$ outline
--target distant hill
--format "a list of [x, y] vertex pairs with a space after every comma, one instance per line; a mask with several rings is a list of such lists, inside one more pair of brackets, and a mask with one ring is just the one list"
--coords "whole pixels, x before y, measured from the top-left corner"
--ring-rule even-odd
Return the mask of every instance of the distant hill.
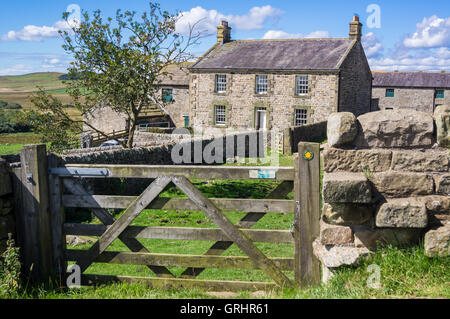
[[66, 74], [53, 72], [46, 73], [33, 73], [24, 75], [12, 76], [0, 76], [0, 93], [11, 91], [20, 92], [29, 92], [36, 91], [36, 86], [40, 86], [50, 90], [63, 88], [62, 80], [66, 79]]
[[[72, 104], [72, 99], [65, 93], [65, 87], [62, 82], [62, 81], [67, 79], [67, 75], [63, 73], [51, 72], [45, 73], [33, 73], [24, 75], [12, 76], [0, 76], [0, 100], [10, 103], [18, 103], [25, 108], [32, 108], [34, 107], [29, 98], [30, 95], [37, 91], [37, 86], [41, 87], [61, 100], [65, 104]], [[79, 116], [77, 110], [71, 110], [72, 116], [77, 117]]]

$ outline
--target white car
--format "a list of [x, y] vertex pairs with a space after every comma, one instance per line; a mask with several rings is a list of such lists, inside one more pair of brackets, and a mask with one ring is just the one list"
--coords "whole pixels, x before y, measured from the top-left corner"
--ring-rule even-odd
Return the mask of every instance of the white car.
[[118, 141], [114, 140], [110, 140], [108, 141], [107, 141], [101, 144], [100, 147], [104, 147], [115, 146], [120, 145]]

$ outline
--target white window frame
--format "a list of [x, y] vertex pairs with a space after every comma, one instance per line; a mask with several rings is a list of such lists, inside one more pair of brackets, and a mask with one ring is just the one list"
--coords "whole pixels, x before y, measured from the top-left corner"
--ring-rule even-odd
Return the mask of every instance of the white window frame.
[[295, 93], [297, 95], [305, 95], [309, 93], [309, 79], [308, 75], [298, 75], [300, 76], [296, 76], [295, 82], [296, 80]]
[[226, 125], [226, 106], [224, 105], [214, 105], [214, 125], [222, 125], [220, 126]]
[[255, 86], [256, 84], [255, 90], [256, 94], [267, 94], [268, 92], [268, 76], [266, 75], [256, 75], [256, 81]]
[[226, 93], [227, 85], [227, 83], [226, 74], [216, 74], [215, 79], [215, 92], [218, 93]]
[[308, 110], [299, 108], [294, 110], [294, 126], [299, 126], [306, 125], [308, 122]]

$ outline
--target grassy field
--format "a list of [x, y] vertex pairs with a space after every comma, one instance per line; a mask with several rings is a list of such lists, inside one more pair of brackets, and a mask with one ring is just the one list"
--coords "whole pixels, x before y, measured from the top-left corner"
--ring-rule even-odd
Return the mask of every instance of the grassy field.
[[33, 144], [40, 143], [40, 136], [33, 133], [15, 133], [13, 134], [0, 134], [0, 155], [18, 154], [23, 146]]
[[[37, 91], [37, 86], [43, 87], [45, 90], [61, 100], [63, 104], [71, 104], [71, 98], [65, 93], [65, 88], [62, 82], [63, 73], [55, 73], [50, 72], [46, 73], [37, 73], [15, 76], [0, 76], [0, 100], [12, 103], [13, 102], [18, 103], [26, 109], [34, 108], [34, 107], [30, 100], [30, 95]], [[79, 118], [79, 114], [77, 110], [73, 109], [67, 109], [67, 112], [74, 118]]]
[[[284, 289], [262, 292], [243, 291], [235, 293], [228, 293], [208, 292], [201, 289], [159, 290], [150, 288], [141, 284], [116, 284], [60, 290], [39, 287], [19, 295], [20, 298], [65, 299], [149, 299], [169, 299], [200, 298], [205, 299], [222, 298], [220, 299], [231, 298], [312, 299], [371, 299], [375, 298], [382, 299], [450, 298], [450, 258], [426, 258], [422, 245], [417, 247], [401, 248], [387, 247], [379, 249], [375, 254], [364, 260], [358, 268], [351, 267], [339, 269], [330, 281], [317, 287], [302, 290]], [[367, 285], [369, 277], [368, 267], [374, 264], [380, 266], [380, 288], [372, 288]]]

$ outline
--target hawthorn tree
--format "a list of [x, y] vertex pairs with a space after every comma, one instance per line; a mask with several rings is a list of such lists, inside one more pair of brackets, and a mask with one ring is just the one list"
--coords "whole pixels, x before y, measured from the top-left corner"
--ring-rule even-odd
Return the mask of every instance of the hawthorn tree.
[[[102, 107], [107, 106], [126, 117], [128, 125], [128, 140], [120, 143], [125, 147], [132, 148], [137, 119], [144, 106], [154, 104], [165, 105], [159, 91], [159, 85], [163, 77], [171, 77], [166, 68], [171, 64], [184, 62], [194, 58], [187, 50], [198, 42], [201, 33], [194, 34], [195, 24], [191, 25], [189, 34], [184, 36], [176, 32], [176, 23], [180, 17], [179, 13], [172, 14], [162, 10], [159, 4], [150, 2], [148, 11], [139, 16], [135, 11], [117, 11], [115, 18], [102, 19], [100, 10], [93, 12], [92, 16], [83, 10], [81, 22], [73, 23], [70, 31], [59, 31], [64, 40], [63, 49], [74, 58], [68, 71], [68, 80], [64, 82], [66, 89], [72, 100], [72, 105], [81, 112], [82, 118], [75, 119], [68, 114], [67, 110], [59, 99], [47, 93], [41, 88], [31, 99], [38, 110], [25, 113], [25, 117], [35, 130], [44, 135], [45, 142], [53, 142], [59, 148], [64, 148], [64, 143], [80, 134], [86, 128], [110, 139], [113, 132], [106, 132], [92, 125], [86, 118]], [[69, 13], [65, 12], [62, 17], [67, 21]]]

